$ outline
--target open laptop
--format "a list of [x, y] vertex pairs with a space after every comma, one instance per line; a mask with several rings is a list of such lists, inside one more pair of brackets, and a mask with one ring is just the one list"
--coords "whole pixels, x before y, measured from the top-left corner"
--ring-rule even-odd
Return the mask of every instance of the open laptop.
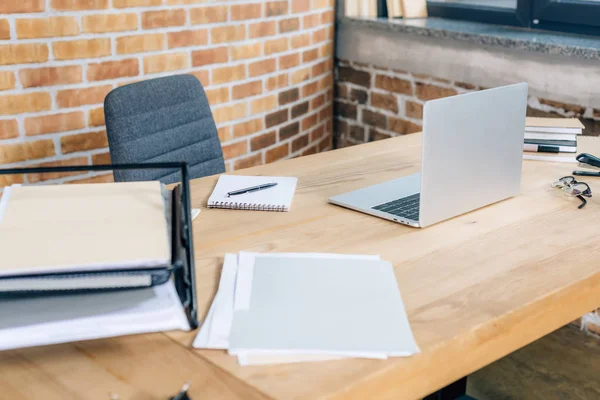
[[523, 147], [528, 87], [527, 82], [513, 85], [470, 93], [427, 102], [424, 107], [421, 172], [329, 198], [331, 203], [414, 227], [425, 227], [516, 195], [520, 192]]

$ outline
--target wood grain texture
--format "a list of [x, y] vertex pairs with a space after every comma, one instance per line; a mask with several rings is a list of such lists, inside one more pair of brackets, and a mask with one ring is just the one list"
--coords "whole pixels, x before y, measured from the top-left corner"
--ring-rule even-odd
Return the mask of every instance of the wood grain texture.
[[[200, 318], [204, 317], [217, 288], [224, 253], [242, 251], [281, 251], [377, 254], [392, 262], [415, 337], [423, 353], [413, 357], [384, 360], [348, 360], [275, 366], [241, 367], [223, 351], [191, 350], [190, 346], [196, 332], [171, 332], [166, 335], [181, 345], [166, 341], [164, 335], [145, 335], [0, 353], [0, 386], [17, 399], [30, 397], [44, 389], [48, 398], [101, 398], [101, 393], [122, 390], [121, 399], [162, 397], [191, 376], [201, 382], [193, 387], [204, 398], [228, 398], [260, 396], [285, 399], [347, 398], [410, 399], [420, 398], [524, 346], [600, 305], [600, 245], [597, 240], [597, 227], [600, 222], [599, 201], [593, 197], [585, 209], [577, 210], [578, 201], [565, 197], [560, 190], [549, 187], [552, 181], [571, 172], [572, 165], [532, 162], [524, 163], [522, 195], [424, 229], [415, 229], [328, 204], [327, 197], [419, 171], [421, 135], [415, 134], [244, 170], [236, 174], [297, 176], [299, 181], [291, 212], [283, 213], [206, 209], [206, 202], [216, 182], [217, 176], [192, 181], [192, 207], [204, 208], [193, 224]], [[92, 393], [85, 396], [79, 386], [86, 381]], [[593, 191], [600, 194], [600, 184], [588, 178]], [[162, 378], [153, 372], [156, 367], [165, 372]]]

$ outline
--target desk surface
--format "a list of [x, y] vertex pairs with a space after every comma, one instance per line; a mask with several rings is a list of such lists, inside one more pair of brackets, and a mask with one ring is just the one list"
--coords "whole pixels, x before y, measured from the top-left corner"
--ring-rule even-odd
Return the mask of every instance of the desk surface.
[[[327, 197], [419, 171], [421, 136], [416, 134], [253, 168], [238, 173], [250, 175], [283, 175], [300, 177], [290, 213], [275, 213], [205, 209], [194, 222], [197, 281], [200, 317], [204, 316], [215, 294], [224, 253], [244, 250], [262, 252], [324, 252], [376, 254], [392, 262], [414, 334], [423, 353], [413, 357], [384, 360], [349, 360], [257, 367], [241, 367], [223, 351], [192, 350], [190, 346], [196, 332], [176, 332], [135, 336], [27, 349], [0, 353], [0, 388], [11, 399], [31, 398], [60, 399], [81, 398], [108, 399], [108, 392], [118, 393], [121, 399], [167, 399], [184, 381], [192, 381], [191, 398], [374, 398], [413, 399], [428, 394], [500, 358], [600, 306], [600, 246], [597, 234], [600, 223], [599, 200], [595, 196], [583, 210], [577, 210], [579, 200], [566, 198], [560, 190], [549, 187], [552, 181], [571, 172], [574, 164], [530, 162], [524, 163], [522, 195], [424, 229], [411, 228], [328, 204]], [[192, 205], [203, 209], [215, 183], [216, 176], [192, 181]], [[587, 178], [593, 189], [600, 194], [600, 178]]]

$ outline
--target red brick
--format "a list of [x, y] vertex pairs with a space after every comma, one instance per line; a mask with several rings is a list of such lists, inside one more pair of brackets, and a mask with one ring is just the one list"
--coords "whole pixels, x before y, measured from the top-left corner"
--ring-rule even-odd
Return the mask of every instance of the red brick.
[[125, 13], [111, 14], [103, 13], [99, 14], [85, 15], [81, 17], [82, 28], [83, 32], [90, 33], [101, 33], [125, 31], [132, 30], [136, 30], [138, 26], [138, 18], [136, 13]]
[[199, 50], [192, 52], [192, 66], [199, 66], [210, 65], [214, 64], [225, 63], [229, 61], [228, 51], [228, 47], [220, 47], [216, 48], [212, 48], [204, 50]]
[[309, 46], [311, 43], [311, 34], [309, 33], [301, 33], [303, 34], [296, 35], [291, 38], [291, 42], [293, 50], [294, 49], [296, 49]]
[[304, 29], [307, 29], [315, 27], [321, 24], [321, 18], [320, 14], [311, 14], [303, 17], [303, 25]]
[[292, 0], [292, 12], [295, 13], [301, 13], [306, 12], [310, 10], [310, 0]]
[[300, 64], [300, 57], [298, 53], [293, 53], [295, 54], [291, 54], [279, 57], [279, 70], [292, 68]]
[[302, 120], [302, 131], [307, 131], [318, 123], [318, 113], [317, 115], [316, 113], [306, 117]]
[[45, 6], [45, 0], [6, 0], [4, 1], [0, 1], [0, 14], [21, 13], [29, 13], [40, 12], [44, 10]]
[[302, 115], [306, 114], [309, 110], [310, 106], [309, 105], [309, 100], [304, 102], [296, 105], [292, 107], [291, 112], [291, 118], [294, 119]]
[[315, 44], [323, 42], [332, 38], [332, 33], [331, 29], [326, 27], [313, 32], [312, 35], [312, 41], [311, 39], [312, 44]]
[[311, 100], [310, 109], [313, 110], [314, 110], [322, 106], [325, 102], [325, 97], [324, 95], [320, 95]]
[[206, 70], [196, 70], [189, 72], [189, 73], [194, 76], [201, 82], [204, 87], [206, 87], [210, 85], [209, 72]]
[[231, 131], [230, 126], [225, 126], [218, 128], [217, 133], [218, 131], [218, 136], [221, 143], [226, 142], [232, 139]]
[[313, 50], [308, 50], [303, 52], [302, 55], [302, 61], [303, 63], [307, 63], [315, 60], [319, 57], [318, 50], [319, 49], [311, 49]]
[[292, 151], [293, 153], [298, 151], [309, 144], [309, 134], [305, 134], [297, 138], [292, 141]]
[[283, 15], [288, 13], [288, 2], [289, 1], [286, 0], [282, 1], [277, 1], [269, 2], [265, 3], [265, 16], [267, 17], [278, 16]]
[[244, 40], [246, 36], [246, 30], [244, 25], [236, 25], [232, 26], [215, 27], [211, 29], [211, 43], [215, 44], [232, 42]]
[[210, 105], [214, 105], [224, 103], [230, 101], [229, 94], [229, 87], [223, 87], [221, 88], [213, 89], [209, 89], [205, 90], [208, 100]]
[[279, 33], [287, 33], [299, 30], [300, 26], [300, 20], [297, 16], [293, 18], [285, 19], [279, 21]]
[[222, 146], [224, 160], [226, 160], [237, 157], [244, 154], [248, 152], [248, 143], [245, 139], [244, 141], [242, 141]]
[[244, 103], [240, 104], [237, 104], [221, 106], [212, 110], [214, 119], [217, 124], [237, 120], [243, 118], [247, 116], [247, 105]]
[[147, 11], [142, 13], [142, 27], [145, 29], [150, 29], [167, 27], [174, 26], [181, 26], [185, 24], [186, 20], [186, 15], [185, 10], [181, 9], [177, 9], [173, 10]]
[[302, 87], [302, 97], [307, 97], [317, 92], [318, 90], [318, 82], [313, 82], [307, 84]]
[[101, 153], [92, 155], [92, 164], [95, 165], [107, 165], [111, 163], [111, 159], [109, 151], [104, 153]]
[[405, 104], [405, 113], [407, 117], [418, 119], [422, 119], [423, 115], [423, 107], [421, 104], [408, 100], [407, 100]]
[[43, 62], [48, 60], [49, 51], [46, 44], [36, 43], [22, 43], [18, 44], [14, 44], [0, 45], [0, 65], [31, 63]]
[[[338, 78], [340, 82], [347, 82], [351, 83], [368, 88], [370, 88], [371, 84], [371, 75], [369, 72], [357, 70], [351, 67], [340, 66], [337, 71], [338, 73]], [[376, 77], [379, 78], [380, 74]], [[380, 86], [375, 85], [379, 88]]]
[[315, 145], [304, 150], [301, 154], [302, 157], [309, 155], [316, 154], [318, 151], [318, 147]]
[[88, 125], [91, 126], [101, 126], [105, 125], [105, 119], [103, 106], [95, 109], [89, 110], [88, 117]]
[[267, 90], [270, 90], [268, 91], [274, 90], [285, 87], [288, 85], [288, 74], [284, 73], [277, 76], [267, 78]]
[[83, 111], [74, 111], [76, 112], [29, 117], [25, 118], [24, 124], [25, 128], [25, 134], [29, 136], [50, 133], [67, 131], [81, 129], [85, 127], [85, 117]]
[[72, 16], [55, 16], [57, 17], [41, 18], [16, 19], [16, 31], [18, 39], [41, 38], [48, 37], [71, 36], [77, 35], [79, 33], [79, 29], [76, 18]]
[[277, 108], [277, 97], [274, 95], [270, 95], [257, 99], [252, 100], [250, 105], [251, 113], [256, 114], [272, 110]]
[[190, 10], [190, 18], [192, 24], [208, 24], [224, 22], [228, 20], [228, 6], [213, 6], [209, 7], [194, 8]]
[[262, 13], [262, 4], [256, 3], [251, 3], [249, 4], [242, 4], [232, 5], [230, 10], [231, 14], [231, 19], [235, 21], [238, 20], [256, 19], [261, 17]]
[[0, 19], [0, 40], [10, 39], [11, 35], [10, 32], [10, 28], [9, 21], [6, 19]]
[[158, 6], [162, 4], [162, 0], [113, 0], [113, 7], [118, 8], [135, 7]]
[[374, 107], [390, 111], [394, 113], [398, 113], [398, 102], [395, 96], [390, 94], [383, 94], [375, 92], [371, 92], [371, 105]]
[[234, 100], [248, 97], [257, 95], [262, 93], [262, 81], [258, 80], [257, 81], [253, 81], [246, 83], [238, 85], [232, 87], [232, 98]]
[[[53, 172], [51, 173], [33, 173], [27, 174], [28, 180], [31, 183], [35, 183], [43, 181], [58, 179], [70, 176], [74, 176], [84, 174], [87, 172]], [[33, 165], [30, 167], [47, 167], [66, 166], [70, 166], [87, 165], [88, 161], [87, 157], [75, 157], [77, 158], [66, 159]]]
[[13, 89], [15, 86], [16, 82], [14, 73], [11, 71], [0, 71], [0, 91], [4, 90]]
[[270, 128], [274, 126], [279, 125], [287, 121], [288, 119], [288, 109], [282, 109], [277, 111], [276, 111], [265, 116], [265, 122], [266, 128]]
[[144, 57], [144, 73], [147, 74], [185, 69], [189, 68], [189, 57], [187, 52], [181, 52], [179, 53], [157, 54]]
[[139, 64], [136, 58], [126, 59], [118, 61], [107, 61], [99, 63], [94, 63], [88, 64], [87, 75], [88, 81], [95, 81], [120, 78], [123, 77], [135, 76], [139, 74]]
[[294, 85], [306, 80], [310, 79], [311, 75], [311, 69], [312, 68], [308, 67], [300, 70], [295, 71], [291, 73], [291, 84]]
[[86, 88], [61, 90], [57, 92], [56, 101], [59, 108], [79, 107], [83, 105], [92, 104], [102, 104], [108, 92], [112, 89], [112, 85], [105, 85], [101, 86], [95, 86]]
[[278, 146], [272, 149], [268, 150], [265, 154], [265, 159], [266, 163], [270, 163], [286, 157], [289, 155], [289, 146], [288, 142]]
[[5, 115], [18, 114], [26, 112], [35, 112], [45, 110], [49, 110], [51, 107], [51, 98], [48, 92], [27, 92], [27, 93], [12, 95], [6, 95], [0, 96], [0, 115]]
[[246, 78], [246, 70], [244, 65], [236, 65], [234, 66], [230, 66], [219, 68], [213, 69], [212, 74], [212, 84], [218, 84], [241, 80]]
[[249, 73], [250, 77], [254, 77], [271, 73], [277, 70], [277, 63], [275, 58], [266, 59], [249, 64]]
[[279, 131], [279, 137], [280, 141], [283, 141], [292, 137], [298, 134], [299, 132], [300, 127], [300, 123], [298, 122], [294, 122], [292, 123], [281, 127]]
[[262, 154], [258, 153], [251, 156], [236, 160], [234, 164], [234, 170], [238, 170], [252, 167], [260, 165], [262, 165]]
[[276, 34], [276, 21], [267, 21], [265, 22], [261, 22], [250, 24], [249, 29], [249, 37], [252, 38], [263, 37], [268, 36], [272, 36]]
[[164, 34], [160, 33], [154, 34], [143, 34], [130, 36], [118, 37], [116, 40], [116, 46], [117, 54], [127, 54], [144, 52], [162, 50], [164, 47]]
[[0, 119], [0, 139], [6, 139], [18, 137], [19, 133], [17, 119]]
[[87, 10], [100, 9], [104, 9], [108, 8], [108, 0], [52, 0], [51, 4], [51, 8], [55, 10], [66, 11]]
[[249, 121], [239, 123], [233, 126], [233, 137], [237, 138], [240, 137], [249, 135], [264, 129], [263, 120], [262, 118], [256, 118]]
[[232, 61], [235, 61], [244, 59], [257, 58], [262, 55], [262, 47], [261, 43], [256, 43], [250, 44], [239, 45], [231, 48], [231, 57]]
[[55, 155], [54, 144], [52, 139], [48, 139], [44, 140], [40, 140], [8, 144], [0, 144], [0, 164], [4, 164], [18, 162], [27, 160], [45, 158]]
[[23, 69], [19, 71], [19, 77], [22, 84], [25, 88], [31, 87], [48, 86], [78, 83], [82, 81], [82, 66], [74, 65], [72, 66], [50, 67], [31, 69]]
[[422, 130], [420, 126], [410, 121], [402, 120], [404, 119], [389, 117], [389, 129], [397, 133], [402, 134], [406, 134], [418, 132]]
[[293, 88], [286, 91], [279, 93], [278, 99], [279, 103], [281, 106], [297, 101], [299, 98], [299, 89], [297, 88]]
[[208, 29], [199, 29], [197, 30], [189, 30], [174, 32], [169, 32], [167, 35], [168, 43], [168, 47], [172, 48], [205, 45], [208, 44]]
[[97, 183], [110, 183], [114, 182], [114, 177], [112, 173], [107, 174], [99, 175], [93, 177], [81, 179], [71, 180], [67, 181], [66, 183], [70, 184]]
[[424, 100], [430, 100], [451, 96], [458, 94], [456, 90], [452, 88], [445, 88], [425, 83], [417, 82], [416, 85], [416, 94], [419, 99]]
[[54, 58], [57, 60], [61, 60], [87, 58], [93, 58], [111, 55], [111, 46], [109, 38], [99, 38], [97, 39], [84, 39], [69, 41], [54, 42], [52, 46]]
[[63, 136], [60, 138], [61, 150], [64, 155], [69, 153], [89, 150], [107, 147], [108, 143], [106, 131], [99, 131], [97, 132], [91, 132], [79, 134]]
[[319, 63], [318, 63], [312, 67], [312, 77], [316, 77], [323, 74], [328, 71], [328, 63], [327, 61], [323, 61]]
[[277, 139], [276, 132], [272, 131], [267, 133], [257, 136], [251, 139], [250, 143], [250, 147], [251, 151], [255, 151], [263, 149], [272, 145], [276, 143]]
[[282, 37], [276, 39], [268, 40], [264, 42], [264, 51], [265, 55], [287, 51], [289, 48], [289, 39], [286, 37]]

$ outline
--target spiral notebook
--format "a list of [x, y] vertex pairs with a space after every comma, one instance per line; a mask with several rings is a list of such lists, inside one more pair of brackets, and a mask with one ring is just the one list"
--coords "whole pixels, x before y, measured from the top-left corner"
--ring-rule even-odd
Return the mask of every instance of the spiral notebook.
[[[214, 190], [208, 201], [208, 208], [219, 208], [243, 210], [272, 211], [289, 211], [291, 206], [297, 182], [297, 177], [244, 176], [234, 175], [221, 175]], [[277, 183], [276, 186], [266, 189], [249, 193], [228, 197], [229, 192], [235, 191], [269, 183]]]

